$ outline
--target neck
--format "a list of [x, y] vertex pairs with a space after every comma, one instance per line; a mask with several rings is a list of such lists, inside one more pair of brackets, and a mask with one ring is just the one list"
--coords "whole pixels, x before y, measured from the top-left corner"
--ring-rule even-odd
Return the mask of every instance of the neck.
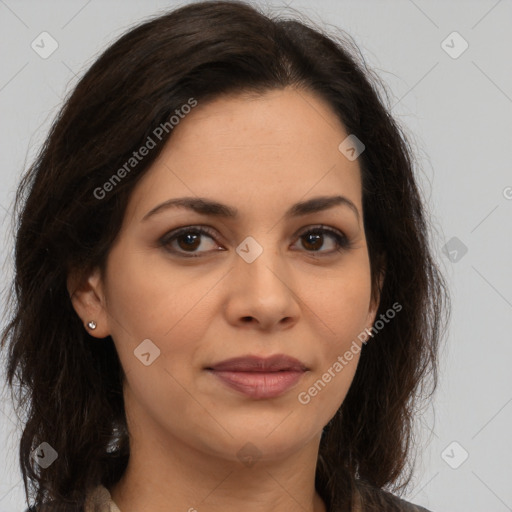
[[178, 511], [223, 512], [227, 510], [243, 510], [247, 512], [326, 512], [325, 504], [314, 487], [317, 454], [320, 438], [314, 438], [307, 446], [283, 459], [269, 460], [257, 459], [253, 462], [246, 460], [242, 463], [236, 456], [229, 460], [206, 454], [198, 449], [169, 439], [168, 433], [163, 443], [149, 437], [132, 438], [129, 464], [122, 478], [111, 489], [112, 498], [122, 512], [136, 512], [142, 510], [149, 512], [163, 512]]

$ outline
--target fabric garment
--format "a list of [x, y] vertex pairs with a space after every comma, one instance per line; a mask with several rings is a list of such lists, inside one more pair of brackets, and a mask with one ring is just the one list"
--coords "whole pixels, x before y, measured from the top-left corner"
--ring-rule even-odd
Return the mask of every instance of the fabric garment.
[[121, 512], [119, 508], [112, 499], [110, 492], [107, 488], [102, 485], [100, 485], [90, 491], [90, 492], [87, 496], [84, 512]]

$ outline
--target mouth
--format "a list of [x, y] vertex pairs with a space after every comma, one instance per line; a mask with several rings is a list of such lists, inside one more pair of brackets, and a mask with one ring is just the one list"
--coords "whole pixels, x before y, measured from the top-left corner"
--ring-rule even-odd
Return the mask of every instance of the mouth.
[[228, 387], [251, 398], [260, 399], [275, 398], [285, 393], [295, 386], [309, 369], [305, 364], [298, 360], [289, 356], [280, 354], [266, 358], [251, 356], [247, 356], [230, 359], [205, 368], [210, 373]]

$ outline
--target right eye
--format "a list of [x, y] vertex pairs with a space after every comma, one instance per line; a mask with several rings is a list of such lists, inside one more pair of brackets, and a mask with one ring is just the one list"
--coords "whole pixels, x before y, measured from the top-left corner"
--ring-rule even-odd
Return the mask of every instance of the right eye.
[[[214, 233], [206, 227], [187, 226], [186, 227], [171, 231], [164, 235], [159, 241], [160, 245], [166, 248], [166, 250], [184, 257], [197, 257], [201, 255], [195, 253], [210, 252], [208, 251], [196, 251], [204, 245], [201, 239], [204, 236], [214, 241]], [[219, 245], [213, 244], [219, 251]]]

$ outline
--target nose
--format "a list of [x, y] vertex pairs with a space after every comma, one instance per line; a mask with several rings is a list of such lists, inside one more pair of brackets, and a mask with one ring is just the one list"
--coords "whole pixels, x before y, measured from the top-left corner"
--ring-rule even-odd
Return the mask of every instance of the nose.
[[247, 328], [252, 327], [261, 330], [288, 329], [297, 322], [300, 312], [300, 300], [296, 291], [292, 272], [279, 251], [262, 248], [263, 252], [252, 261], [237, 254], [234, 260], [233, 267], [227, 277], [228, 281], [225, 313], [230, 324], [239, 327]]

